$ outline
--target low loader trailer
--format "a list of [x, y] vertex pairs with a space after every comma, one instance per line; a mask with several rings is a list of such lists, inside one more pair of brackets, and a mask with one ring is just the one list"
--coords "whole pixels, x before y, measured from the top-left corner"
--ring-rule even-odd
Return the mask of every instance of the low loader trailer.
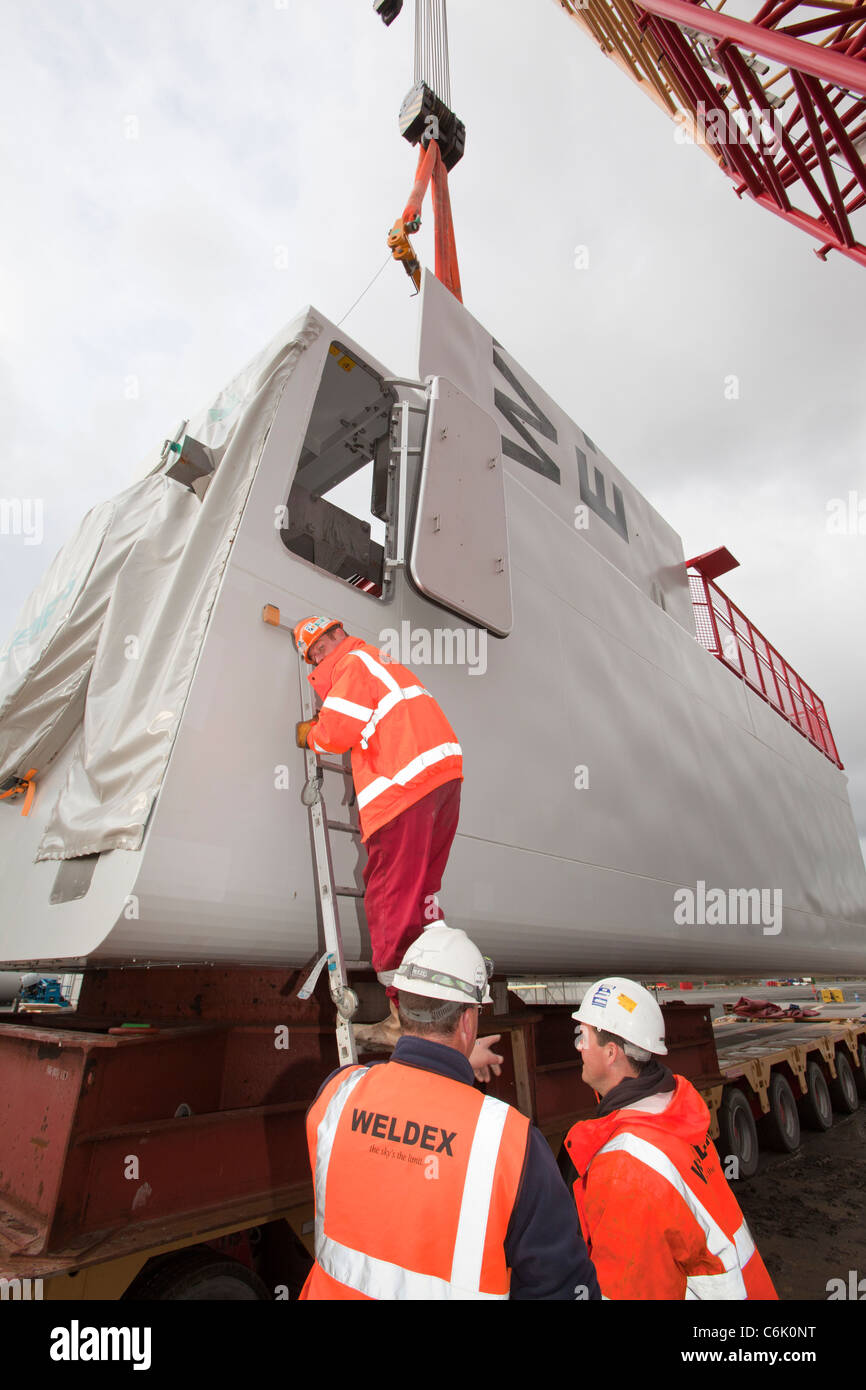
[[[338, 1064], [332, 1005], [323, 981], [309, 1000], [298, 1000], [302, 972], [180, 969], [102, 970], [86, 973], [76, 1009], [47, 1014], [18, 1013], [0, 1027], [0, 1274], [12, 1296], [60, 1300], [287, 1299], [297, 1296], [312, 1260], [314, 1212], [304, 1115], [324, 1077]], [[711, 1107], [711, 1131], [730, 1179], [746, 1179], [756, 1171], [760, 1148], [796, 1149], [802, 1125], [826, 1130], [835, 1112], [851, 1113], [866, 1094], [866, 1020], [744, 1023], [713, 1030], [708, 1004], [664, 1004], [671, 1069], [692, 1079]], [[502, 1034], [503, 1071], [486, 1089], [529, 1115], [556, 1149], [571, 1123], [592, 1113], [596, 1098], [582, 1081], [570, 1005], [527, 1006], [501, 981], [493, 981], [494, 1007], [482, 1031]], [[354, 981], [368, 1012], [376, 1007], [377, 987], [373, 978]]]

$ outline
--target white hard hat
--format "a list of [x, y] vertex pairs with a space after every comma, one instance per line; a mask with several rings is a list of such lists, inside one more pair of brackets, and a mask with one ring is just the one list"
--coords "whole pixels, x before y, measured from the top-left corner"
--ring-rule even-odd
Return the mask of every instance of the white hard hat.
[[493, 1002], [487, 983], [492, 970], [492, 961], [483, 955], [462, 930], [448, 927], [442, 920], [427, 929], [407, 950], [392, 982], [394, 987], [428, 998], [471, 1004], [484, 1004]]
[[578, 1010], [571, 1015], [574, 1019], [615, 1035], [656, 1055], [666, 1055], [664, 1018], [660, 1006], [649, 992], [636, 982], [620, 977], [606, 977], [588, 987]]

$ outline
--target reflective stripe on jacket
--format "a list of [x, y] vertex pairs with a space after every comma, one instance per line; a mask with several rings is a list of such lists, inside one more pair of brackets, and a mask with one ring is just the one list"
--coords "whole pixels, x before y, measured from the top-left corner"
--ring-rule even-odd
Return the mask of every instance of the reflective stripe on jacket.
[[778, 1298], [709, 1137], [709, 1112], [702, 1098], [686, 1079], [677, 1075], [675, 1092], [657, 1095], [601, 1118], [577, 1123], [565, 1139], [566, 1148], [579, 1175], [573, 1189], [581, 1223], [604, 1296], [610, 1299], [726, 1300]]
[[306, 1118], [316, 1203], [315, 1244], [316, 1261], [300, 1296], [307, 1299], [444, 1300], [507, 1299], [511, 1278], [503, 1252], [508, 1226], [519, 1191], [529, 1135], [529, 1121], [515, 1109], [466, 1085], [428, 1071], [393, 1061], [380, 1065], [345, 1068], [329, 1079]]
[[462, 778], [462, 752], [453, 730], [436, 701], [412, 673], [399, 664], [382, 661], [380, 651], [355, 637], [347, 637], [308, 677], [323, 702], [319, 717], [308, 737], [308, 746], [318, 752], [342, 754], [350, 749], [363, 840], [444, 782]]

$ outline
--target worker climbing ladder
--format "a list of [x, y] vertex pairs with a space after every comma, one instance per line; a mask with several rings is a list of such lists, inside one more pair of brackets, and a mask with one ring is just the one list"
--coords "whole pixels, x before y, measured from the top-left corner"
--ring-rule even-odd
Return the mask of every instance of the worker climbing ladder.
[[[324, 935], [325, 949], [299, 992], [300, 1000], [311, 997], [323, 969], [327, 968], [330, 995], [337, 1011], [336, 1037], [340, 1066], [357, 1062], [357, 1052], [351, 1021], [358, 1007], [358, 997], [348, 984], [337, 900], [341, 897], [363, 898], [365, 890], [352, 886], [337, 886], [335, 882], [330, 836], [332, 830], [360, 837], [360, 826], [350, 821], [329, 820], [323, 789], [325, 772], [330, 772], [351, 780], [351, 769], [342, 762], [320, 756], [313, 750], [305, 748], [306, 780], [301, 796], [310, 813], [314, 855], [314, 876]], [[310, 722], [315, 716], [312, 691], [306, 678], [303, 659], [298, 655], [300, 697], [303, 719]], [[262, 620], [291, 634], [291, 629], [281, 622], [279, 609], [272, 605], [265, 605]]]

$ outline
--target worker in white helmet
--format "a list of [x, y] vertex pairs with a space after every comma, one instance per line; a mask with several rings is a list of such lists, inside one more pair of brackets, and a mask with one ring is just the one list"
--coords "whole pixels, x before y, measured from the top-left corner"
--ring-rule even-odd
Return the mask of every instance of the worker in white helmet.
[[612, 1299], [776, 1299], [776, 1292], [723, 1172], [709, 1133], [710, 1115], [705, 1102], [687, 1079], [674, 1074], [658, 1060], [667, 1053], [663, 1012], [649, 991], [630, 979], [610, 977], [590, 985], [573, 1017], [578, 1023], [575, 1045], [581, 1054], [583, 1079], [601, 1098], [594, 1118], [573, 1125], [560, 1155], [560, 1170], [572, 1188], [582, 1227], [605, 1297]]
[[480, 1010], [491, 998], [488, 986], [489, 964], [463, 932], [437, 922], [408, 948], [395, 976], [402, 1033], [390, 1060], [344, 1067], [327, 1079], [307, 1117], [307, 1133], [315, 1185], [315, 1263], [300, 1297], [319, 1300], [599, 1299], [598, 1284], [580, 1232], [576, 1213], [546, 1140], [520, 1111], [474, 1088], [472, 1064]]

